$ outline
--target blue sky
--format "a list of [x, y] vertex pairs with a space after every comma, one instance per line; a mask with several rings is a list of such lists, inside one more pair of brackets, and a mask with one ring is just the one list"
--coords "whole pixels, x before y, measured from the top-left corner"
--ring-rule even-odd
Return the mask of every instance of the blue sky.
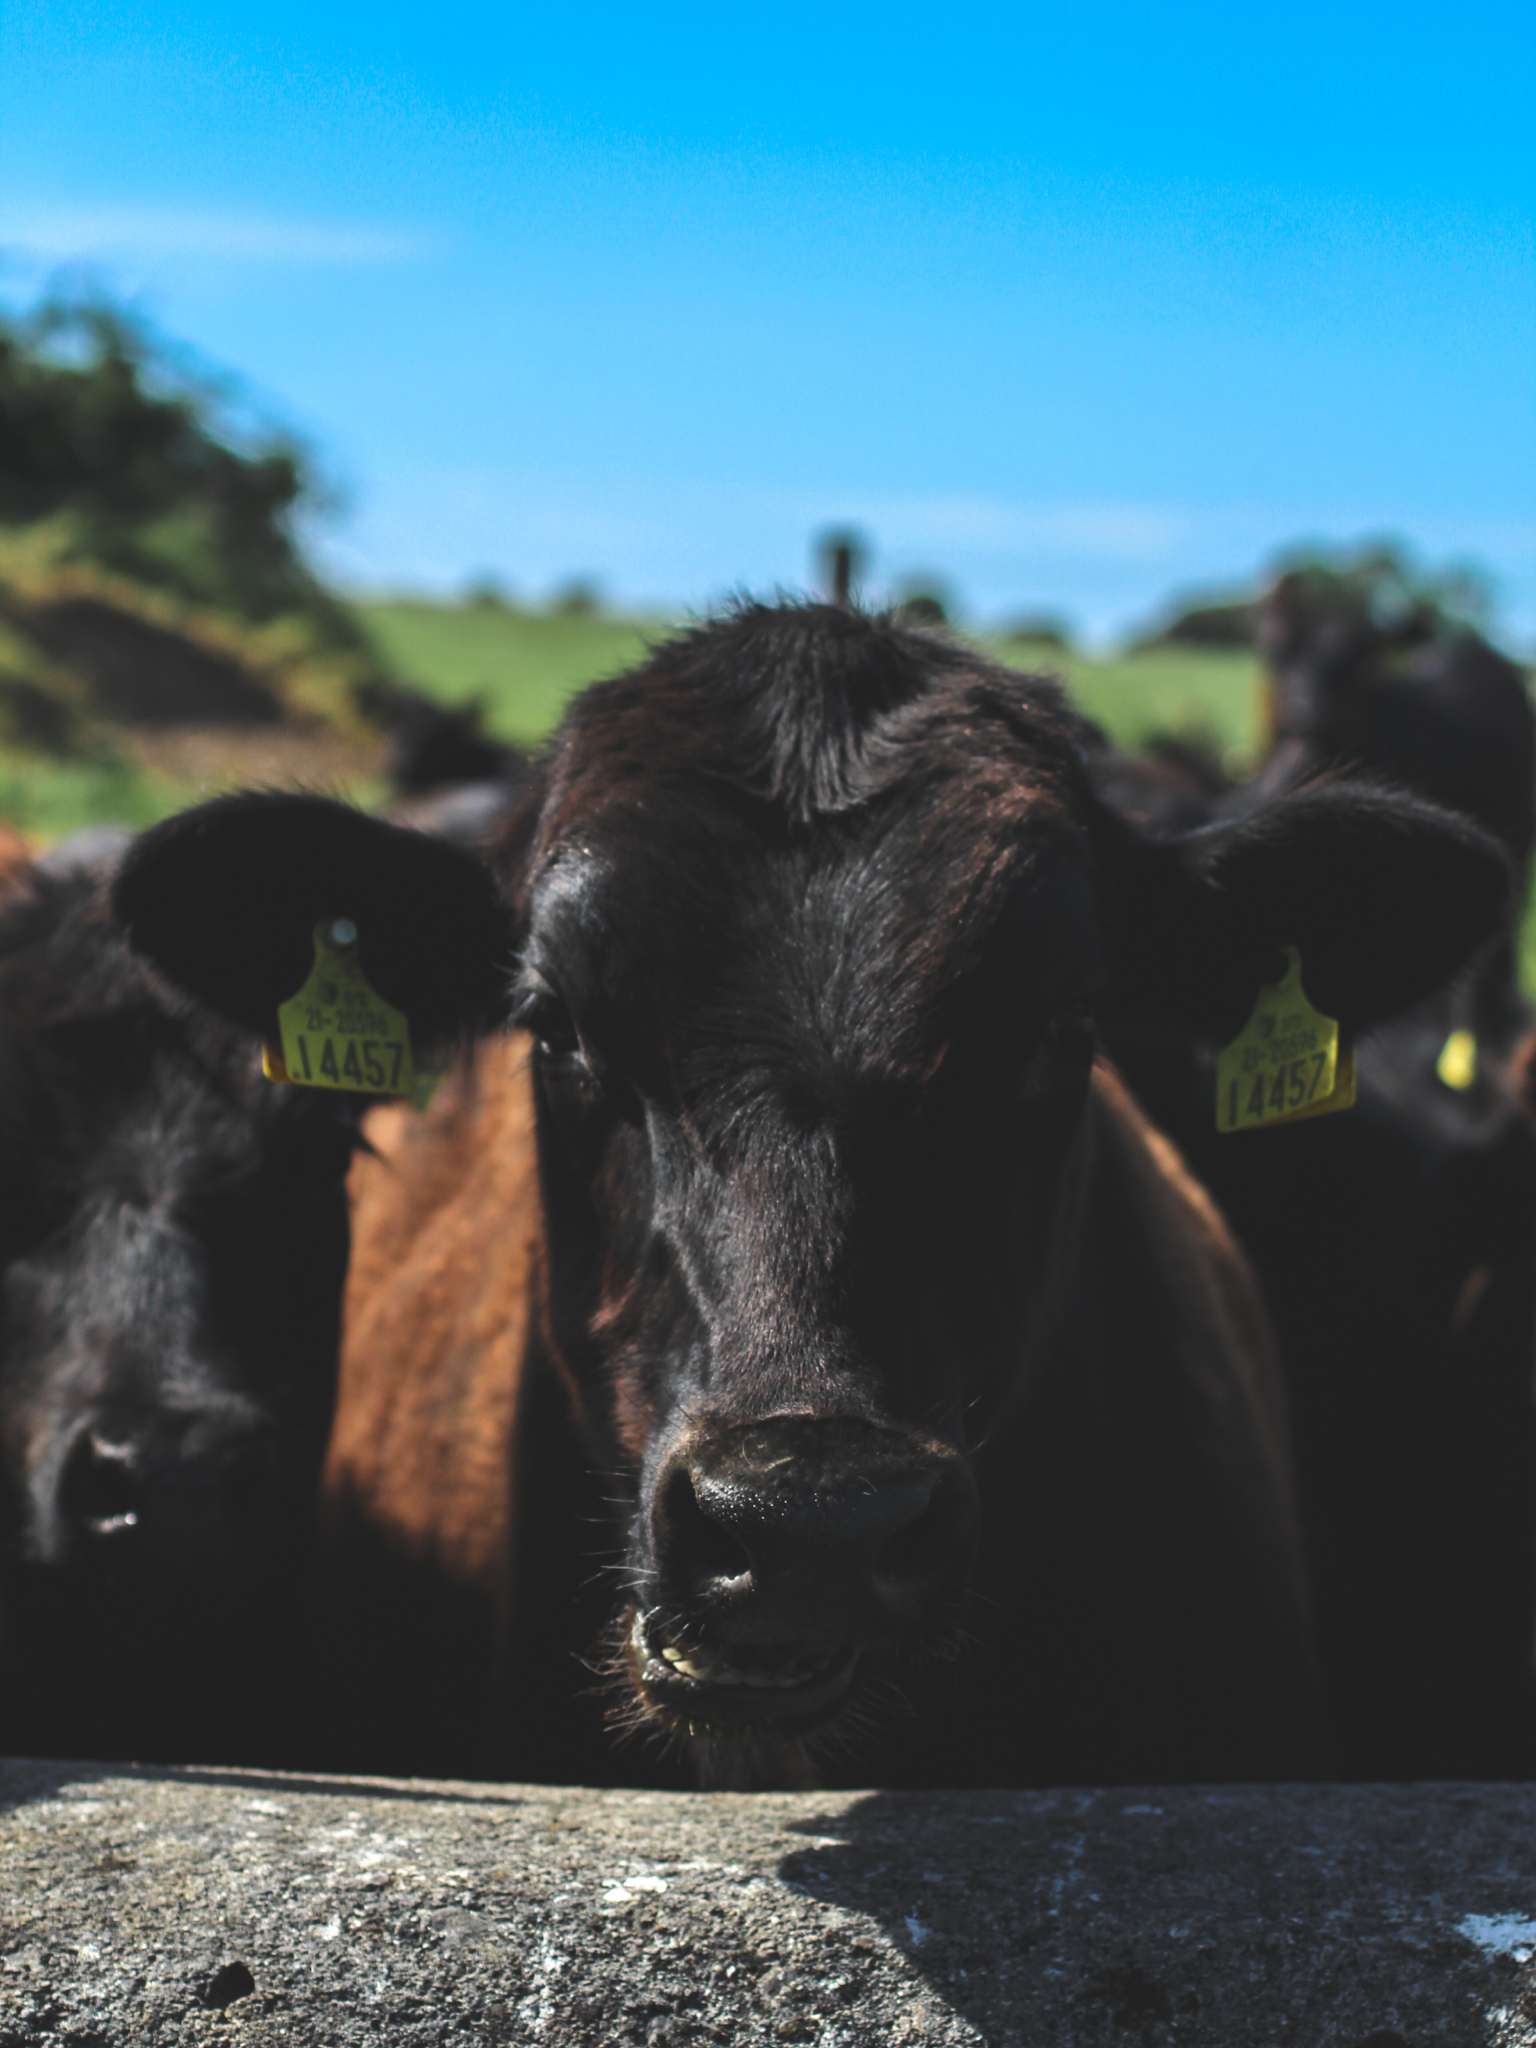
[[730, 588], [804, 584], [816, 529], [854, 519], [875, 541], [874, 582], [938, 571], [978, 619], [1059, 606], [1100, 637], [1137, 623], [1170, 589], [1240, 577], [1294, 539], [1402, 533], [1431, 561], [1475, 557], [1495, 572], [1508, 630], [1536, 641], [1536, 287], [1531, 218], [1536, 22], [1528, 5], [1037, 7], [610, 8], [248, 4], [9, 0], [0, 39], [0, 298], [22, 304], [59, 270], [83, 265], [208, 357], [243, 371], [261, 404], [310, 435], [350, 501], [321, 544], [352, 582], [450, 588], [487, 569], [531, 596], [584, 572], [625, 603], [700, 604]]

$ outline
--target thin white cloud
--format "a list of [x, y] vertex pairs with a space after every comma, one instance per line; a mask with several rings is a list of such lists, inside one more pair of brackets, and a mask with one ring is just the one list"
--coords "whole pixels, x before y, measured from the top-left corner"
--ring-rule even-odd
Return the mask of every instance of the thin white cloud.
[[437, 252], [437, 240], [416, 231], [380, 226], [289, 219], [259, 214], [125, 205], [12, 207], [0, 207], [0, 250], [47, 261], [138, 260], [188, 256], [238, 262], [364, 265], [420, 260]]

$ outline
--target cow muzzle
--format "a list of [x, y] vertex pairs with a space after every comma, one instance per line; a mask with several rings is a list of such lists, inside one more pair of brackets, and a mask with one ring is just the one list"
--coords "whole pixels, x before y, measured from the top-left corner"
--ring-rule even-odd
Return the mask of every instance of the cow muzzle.
[[869, 1657], [897, 1654], [953, 1625], [964, 1594], [977, 1533], [978, 1499], [967, 1465], [953, 1448], [859, 1419], [785, 1415], [724, 1429], [696, 1423], [667, 1457], [651, 1492], [649, 1512], [653, 1565], [627, 1635], [629, 1670], [642, 1700], [657, 1716], [696, 1731], [799, 1734], [827, 1718], [845, 1701]]
[[77, 1570], [197, 1578], [237, 1563], [267, 1537], [275, 1503], [279, 1464], [275, 1434], [264, 1420], [235, 1411], [187, 1416], [104, 1413], [86, 1418], [75, 1432], [46, 1511], [37, 1518], [43, 1561], [68, 1563]]

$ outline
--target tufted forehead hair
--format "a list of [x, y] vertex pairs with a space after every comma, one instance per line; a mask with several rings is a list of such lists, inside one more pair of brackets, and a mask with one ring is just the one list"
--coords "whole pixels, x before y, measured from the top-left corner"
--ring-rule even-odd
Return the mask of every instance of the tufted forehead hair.
[[541, 836], [547, 845], [595, 806], [632, 800], [644, 791], [723, 784], [756, 799], [792, 828], [847, 812], [934, 768], [991, 770], [1039, 784], [1074, 778], [1089, 728], [1068, 707], [1056, 682], [999, 667], [954, 641], [902, 628], [887, 617], [819, 604], [742, 604], [657, 648], [642, 667], [586, 691], [572, 709], [557, 741]]

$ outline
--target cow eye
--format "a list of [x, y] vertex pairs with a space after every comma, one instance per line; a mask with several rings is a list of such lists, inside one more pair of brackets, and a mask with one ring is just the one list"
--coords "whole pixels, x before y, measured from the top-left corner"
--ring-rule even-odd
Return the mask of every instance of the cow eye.
[[549, 988], [537, 987], [526, 993], [514, 1011], [513, 1022], [532, 1036], [538, 1051], [545, 1059], [553, 1061], [581, 1060], [581, 1046], [578, 1032], [565, 1004]]

